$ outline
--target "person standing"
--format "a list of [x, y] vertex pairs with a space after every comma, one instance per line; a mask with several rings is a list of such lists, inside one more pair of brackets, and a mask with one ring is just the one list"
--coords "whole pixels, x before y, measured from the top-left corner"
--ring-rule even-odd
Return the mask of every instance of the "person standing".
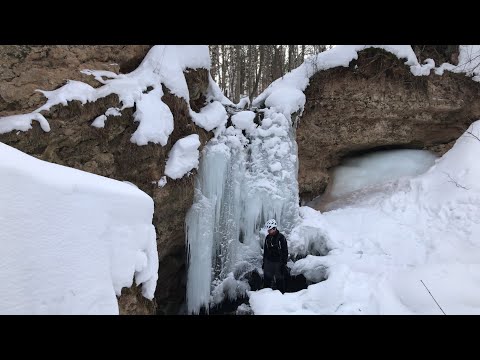
[[272, 287], [274, 278], [278, 289], [283, 294], [285, 291], [285, 278], [288, 255], [288, 248], [286, 239], [284, 235], [278, 231], [277, 224], [275, 219], [271, 219], [266, 222], [265, 226], [268, 232], [268, 234], [265, 239], [264, 248], [262, 268], [264, 271], [264, 287]]

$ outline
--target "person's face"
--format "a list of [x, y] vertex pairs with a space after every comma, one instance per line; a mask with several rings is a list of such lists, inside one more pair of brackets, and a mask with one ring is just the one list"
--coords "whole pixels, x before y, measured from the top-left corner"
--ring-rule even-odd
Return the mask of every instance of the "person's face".
[[276, 228], [271, 228], [273, 229], [269, 229], [268, 232], [269, 235], [274, 235], [276, 231]]

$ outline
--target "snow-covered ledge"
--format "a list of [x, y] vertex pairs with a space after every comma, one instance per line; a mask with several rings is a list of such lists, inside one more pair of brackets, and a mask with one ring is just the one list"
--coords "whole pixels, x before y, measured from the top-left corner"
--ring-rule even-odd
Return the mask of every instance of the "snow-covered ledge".
[[158, 277], [158, 259], [155, 230], [152, 221], [154, 208], [152, 199], [137, 188], [125, 183], [36, 159], [0, 142], [0, 267], [0, 314], [119, 314], [116, 295], [120, 296], [122, 288], [132, 286], [135, 277], [136, 284], [142, 284], [142, 294], [149, 299], [153, 299]]

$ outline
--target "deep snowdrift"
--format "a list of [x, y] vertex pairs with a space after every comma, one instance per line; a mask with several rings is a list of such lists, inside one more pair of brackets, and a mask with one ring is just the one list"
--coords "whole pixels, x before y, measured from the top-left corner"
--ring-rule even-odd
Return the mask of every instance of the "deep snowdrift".
[[0, 314], [119, 314], [116, 295], [120, 295], [122, 287], [131, 287], [135, 275], [135, 282], [142, 285], [143, 296], [153, 299], [158, 276], [158, 259], [155, 230], [152, 224], [153, 202], [151, 198], [134, 186], [74, 169], [38, 160], [0, 142], [0, 274]]
[[446, 314], [480, 314], [480, 191], [480, 165], [478, 158], [480, 151], [480, 141], [469, 133], [480, 136], [480, 122], [476, 121], [469, 129], [443, 157], [426, 173], [400, 183], [392, 192], [352, 207], [321, 213], [307, 207], [300, 208], [302, 222], [294, 230], [289, 240], [290, 252], [304, 255], [307, 248], [326, 246], [329, 251], [327, 256], [309, 256], [296, 262], [292, 270], [293, 274], [303, 273], [309, 280], [318, 281], [319, 273], [327, 272], [327, 280], [310, 286], [300, 292], [282, 295], [277, 291], [266, 289], [250, 293], [250, 304], [255, 314], [443, 314], [427, 290], [427, 287]]

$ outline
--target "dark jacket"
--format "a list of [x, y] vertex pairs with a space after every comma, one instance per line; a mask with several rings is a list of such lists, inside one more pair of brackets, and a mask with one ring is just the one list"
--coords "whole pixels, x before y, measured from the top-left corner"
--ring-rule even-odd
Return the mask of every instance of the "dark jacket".
[[267, 235], [265, 239], [264, 248], [263, 259], [263, 263], [266, 259], [273, 262], [278, 262], [286, 266], [288, 259], [288, 248], [286, 239], [284, 235], [277, 230], [276, 234], [273, 236]]

